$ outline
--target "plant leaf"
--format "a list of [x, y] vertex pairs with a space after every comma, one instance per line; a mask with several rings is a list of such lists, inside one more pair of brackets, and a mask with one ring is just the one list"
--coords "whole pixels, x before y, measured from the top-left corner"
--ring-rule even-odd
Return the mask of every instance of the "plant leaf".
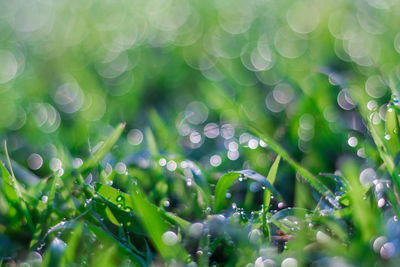
[[242, 175], [248, 178], [258, 182], [263, 186], [264, 186], [274, 193], [278, 199], [282, 199], [276, 189], [270, 183], [267, 178], [256, 172], [252, 170], [244, 170], [240, 171], [236, 171], [227, 173], [221, 176], [221, 177], [218, 181], [215, 191], [215, 198], [214, 209], [216, 213], [222, 210], [226, 197], [226, 192], [236, 179], [237, 179]]
[[96, 150], [90, 158], [83, 163], [81, 167], [78, 168], [78, 172], [82, 172], [93, 167], [97, 165], [101, 160], [111, 149], [118, 140], [124, 129], [126, 124], [124, 123], [120, 123], [107, 139], [101, 146], [100, 148]]

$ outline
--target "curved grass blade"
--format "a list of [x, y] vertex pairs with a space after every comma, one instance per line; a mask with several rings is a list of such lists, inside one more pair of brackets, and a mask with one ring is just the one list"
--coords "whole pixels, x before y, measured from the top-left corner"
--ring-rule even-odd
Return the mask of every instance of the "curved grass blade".
[[133, 262], [133, 266], [146, 266], [146, 265], [143, 259], [138, 255], [132, 252], [129, 248], [122, 244], [109, 234], [99, 227], [87, 222], [86, 224], [90, 231], [94, 233], [95, 234], [97, 239], [101, 241], [103, 243], [107, 243], [116, 244], [118, 248], [118, 252], [119, 251], [124, 254], [128, 255]]
[[398, 126], [396, 113], [394, 109], [390, 106], [389, 106], [387, 110], [386, 116], [385, 127], [386, 131], [385, 136], [386, 143], [388, 144], [388, 149], [392, 156], [392, 157], [396, 157], [396, 156], [400, 150], [400, 147], [398, 137]]
[[[262, 218], [264, 234], [268, 234], [269, 236], [270, 231], [269, 231], [267, 222], [266, 213], [269, 207], [271, 198], [271, 191], [269, 190], [265, 190], [264, 194], [263, 209], [263, 218]], [[282, 156], [278, 155], [271, 167], [267, 176], [267, 180], [269, 181], [271, 185], [273, 185], [276, 178], [276, 176], [279, 164], [281, 157]]]
[[10, 159], [8, 153], [6, 140], [4, 143], [4, 150], [7, 160], [10, 171], [9, 173], [0, 160], [1, 173], [2, 174], [5, 193], [8, 195], [10, 201], [14, 204], [17, 209], [21, 211], [24, 216], [26, 220], [27, 224], [31, 231], [35, 230], [29, 211], [26, 204], [22, 198], [21, 190], [13, 172]]
[[[122, 192], [114, 188], [97, 182], [95, 186], [97, 194], [113, 204], [118, 207], [118, 208], [127, 212], [135, 211], [134, 208], [135, 206], [131, 198], [128, 194]], [[153, 206], [166, 220], [183, 228], [183, 229], [187, 229], [190, 225], [190, 223], [183, 219], [169, 212], [167, 212], [150, 203], [148, 204]]]
[[233, 183], [233, 182], [241, 176], [244, 176], [248, 178], [258, 182], [263, 186], [265, 186], [269, 190], [276, 195], [278, 199], [282, 200], [281, 196], [275, 188], [271, 184], [266, 177], [252, 170], [244, 170], [240, 171], [236, 171], [227, 173], [221, 176], [221, 177], [218, 181], [215, 192], [215, 196], [214, 211], [219, 213], [223, 208], [226, 197], [226, 193], [229, 188]]
[[187, 257], [187, 253], [181, 245], [175, 241], [173, 241], [170, 243], [163, 237], [169, 228], [165, 221], [161, 219], [160, 213], [157, 207], [153, 205], [148, 201], [143, 193], [135, 185], [130, 195], [132, 204], [133, 204], [133, 209], [139, 217], [143, 225], [153, 244], [159, 252], [163, 258], [167, 261], [174, 258], [181, 260], [183, 262]]
[[257, 136], [265, 142], [273, 150], [292, 166], [297, 172], [309, 182], [311, 186], [327, 199], [329, 203], [333, 206], [338, 209], [340, 208], [340, 204], [338, 202], [335, 198], [335, 196], [330, 189], [326, 186], [315, 176], [308, 170], [295, 161], [284, 149], [271, 138], [262, 133], [255, 126], [250, 126], [250, 130]]
[[125, 127], [126, 123], [120, 123], [107, 139], [96, 152], [94, 152], [92, 156], [86, 161], [84, 162], [82, 166], [78, 168], [78, 172], [82, 172], [93, 167], [97, 165], [101, 160], [111, 149], [118, 140], [123, 131]]

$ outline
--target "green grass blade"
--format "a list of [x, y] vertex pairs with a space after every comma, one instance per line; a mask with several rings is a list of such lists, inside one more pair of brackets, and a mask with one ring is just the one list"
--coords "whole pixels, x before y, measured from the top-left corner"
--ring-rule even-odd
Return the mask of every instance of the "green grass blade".
[[[269, 234], [266, 216], [266, 213], [269, 207], [271, 198], [271, 191], [269, 190], [265, 190], [264, 195], [264, 199], [263, 204], [264, 206], [263, 211], [263, 219], [262, 217], [263, 222], [263, 226], [264, 234]], [[274, 184], [281, 157], [282, 156], [278, 155], [271, 167], [268, 174], [267, 179], [270, 183], [272, 185]]]
[[5, 153], [8, 163], [10, 171], [9, 173], [2, 163], [3, 162], [0, 162], [3, 179], [4, 184], [7, 189], [9, 196], [10, 197], [11, 197], [13, 202], [17, 205], [17, 208], [21, 210], [27, 222], [27, 224], [31, 231], [34, 231], [35, 228], [28, 209], [25, 202], [23, 201], [21, 193], [21, 190], [13, 172], [10, 159], [8, 154], [7, 145], [5, 141], [4, 143], [4, 149]]
[[183, 261], [187, 258], [187, 252], [176, 241], [166, 242], [165, 234], [168, 234], [168, 225], [164, 222], [159, 215], [160, 214], [157, 208], [148, 201], [143, 193], [135, 186], [134, 187], [131, 193], [131, 198], [134, 210], [139, 217], [143, 225], [153, 244], [157, 249], [165, 260], [169, 260], [173, 258]]
[[146, 128], [145, 132], [147, 141], [148, 148], [152, 156], [155, 157], [159, 155], [159, 152], [157, 147], [157, 143], [156, 143], [154, 135], [150, 128]]
[[83, 224], [81, 223], [77, 223], [74, 229], [74, 231], [67, 243], [67, 247], [64, 256], [64, 262], [68, 265], [72, 263], [75, 257], [76, 250], [79, 244], [79, 240], [80, 241], [83, 228]]
[[93, 167], [97, 165], [101, 160], [111, 149], [118, 140], [122, 133], [124, 129], [126, 124], [124, 123], [120, 123], [116, 128], [102, 145], [89, 159], [84, 162], [82, 166], [78, 168], [78, 172], [82, 172]]
[[234, 182], [237, 179], [241, 176], [245, 176], [245, 177], [253, 180], [259, 182], [263, 186], [264, 186], [269, 190], [276, 195], [278, 199], [282, 199], [280, 195], [274, 187], [270, 183], [267, 178], [256, 172], [251, 170], [244, 170], [240, 171], [236, 171], [227, 173], [221, 176], [217, 184], [215, 191], [215, 195], [214, 212], [220, 212], [223, 208], [225, 201], [226, 197], [226, 193], [229, 188]]
[[328, 200], [328, 202], [336, 208], [340, 208], [340, 204], [335, 199], [334, 195], [329, 188], [324, 185], [321, 181], [308, 170], [295, 161], [280, 145], [275, 142], [272, 138], [268, 137], [255, 127], [251, 125], [250, 130], [255, 134], [267, 144], [273, 150], [279, 155], [294, 168], [296, 172], [297, 172], [309, 182], [312, 187]]
[[388, 107], [386, 115], [385, 127], [386, 129], [385, 139], [388, 146], [388, 149], [394, 159], [396, 157], [398, 152], [400, 151], [400, 147], [398, 137], [398, 129], [397, 116], [395, 111], [392, 107]]
[[[131, 198], [128, 194], [122, 192], [114, 188], [100, 183], [96, 183], [95, 188], [96, 186], [96, 193], [109, 201], [122, 210], [129, 212], [133, 210], [134, 212], [134, 204]], [[164, 211], [153, 204], [149, 203], [151, 205], [168, 221], [185, 229], [189, 227], [190, 223], [183, 219], [169, 212]]]

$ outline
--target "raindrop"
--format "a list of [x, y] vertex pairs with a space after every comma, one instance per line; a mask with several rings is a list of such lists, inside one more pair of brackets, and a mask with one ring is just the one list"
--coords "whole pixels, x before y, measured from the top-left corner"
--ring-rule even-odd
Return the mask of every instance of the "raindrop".
[[321, 231], [318, 231], [316, 235], [316, 240], [321, 243], [329, 243], [330, 239], [330, 236]]
[[172, 172], [173, 171], [175, 171], [177, 167], [177, 163], [175, 161], [171, 160], [167, 163], [167, 169]]
[[162, 236], [162, 241], [168, 246], [172, 246], [176, 244], [178, 240], [177, 236], [174, 232], [170, 231], [166, 231]]
[[129, 143], [133, 145], [138, 145], [142, 143], [143, 139], [143, 133], [138, 129], [133, 129], [129, 131], [127, 138]]
[[126, 164], [122, 162], [118, 162], [115, 167], [115, 169], [117, 173], [123, 175], [121, 174], [126, 174], [127, 170], [127, 168]]
[[379, 199], [377, 204], [379, 208], [381, 208], [385, 206], [386, 202], [384, 198], [381, 198]]
[[238, 159], [239, 157], [239, 152], [237, 151], [228, 151], [227, 154], [228, 158], [233, 161]]
[[81, 158], [74, 158], [73, 161], [72, 166], [73, 164], [73, 168], [79, 168], [81, 165], [82, 167], [83, 161]]
[[283, 260], [281, 264], [281, 267], [297, 267], [298, 265], [298, 263], [296, 259], [294, 258], [287, 258]]
[[207, 120], [208, 114], [208, 108], [202, 102], [194, 101], [187, 105], [186, 109], [187, 119], [190, 123], [195, 124], [200, 124]]
[[204, 128], [204, 135], [209, 138], [216, 138], [219, 134], [219, 126], [215, 123], [208, 123]]
[[254, 229], [250, 231], [248, 235], [249, 241], [254, 244], [258, 243], [261, 239], [263, 235], [261, 231], [258, 229]]
[[29, 167], [33, 170], [37, 170], [41, 167], [43, 163], [43, 159], [42, 158], [39, 154], [33, 153], [28, 158], [28, 163]]
[[373, 243], [373, 248], [376, 253], [379, 253], [381, 249], [382, 246], [387, 242], [387, 238], [385, 236], [381, 236], [377, 238], [376, 238], [374, 242]]
[[200, 237], [203, 231], [203, 227], [204, 227], [202, 223], [193, 223], [189, 228], [189, 234], [191, 237], [198, 238]]
[[56, 158], [52, 158], [50, 162], [50, 168], [52, 171], [56, 171], [62, 168], [62, 163], [60, 159]]
[[229, 124], [225, 124], [221, 126], [221, 134], [224, 139], [230, 139], [234, 136], [235, 132], [235, 130], [233, 126], [234, 125]]
[[374, 169], [370, 168], [366, 168], [360, 173], [360, 177], [359, 178], [362, 185], [365, 186], [372, 183], [376, 178], [376, 173]]
[[396, 249], [395, 245], [391, 242], [387, 242], [381, 247], [380, 252], [381, 257], [385, 259], [389, 259], [393, 257], [395, 255]]
[[165, 158], [160, 158], [159, 161], [158, 160], [160, 166], [164, 166], [168, 163], [167, 162]]
[[48, 197], [49, 196], [45, 195], [43, 196], [42, 196], [41, 200], [43, 201], [41, 202], [47, 203], [48, 199]]
[[348, 141], [349, 146], [354, 147], [356, 147], [358, 143], [358, 139], [355, 137], [353, 136], [349, 138]]
[[216, 167], [220, 165], [222, 161], [221, 157], [218, 155], [215, 155], [211, 156], [210, 160], [210, 164], [214, 167]]
[[248, 142], [248, 147], [251, 149], [256, 149], [258, 146], [258, 140], [254, 139], [250, 139]]
[[190, 141], [195, 144], [196, 144], [200, 143], [202, 138], [200, 133], [199, 133], [195, 131], [196, 132], [192, 132], [190, 135]]

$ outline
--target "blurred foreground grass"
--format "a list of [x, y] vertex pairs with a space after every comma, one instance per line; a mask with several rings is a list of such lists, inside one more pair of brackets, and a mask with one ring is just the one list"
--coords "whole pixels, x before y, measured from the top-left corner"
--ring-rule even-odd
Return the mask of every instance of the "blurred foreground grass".
[[400, 246], [398, 152], [400, 49], [400, 2], [393, 0], [341, 1], [185, 1], [181, 0], [121, 1], [0, 1], [0, 138], [5, 144], [0, 158], [3, 163], [0, 202], [0, 263], [5, 265], [58, 266], [138, 266], [142, 265], [233, 266], [341, 266], [398, 265]]

